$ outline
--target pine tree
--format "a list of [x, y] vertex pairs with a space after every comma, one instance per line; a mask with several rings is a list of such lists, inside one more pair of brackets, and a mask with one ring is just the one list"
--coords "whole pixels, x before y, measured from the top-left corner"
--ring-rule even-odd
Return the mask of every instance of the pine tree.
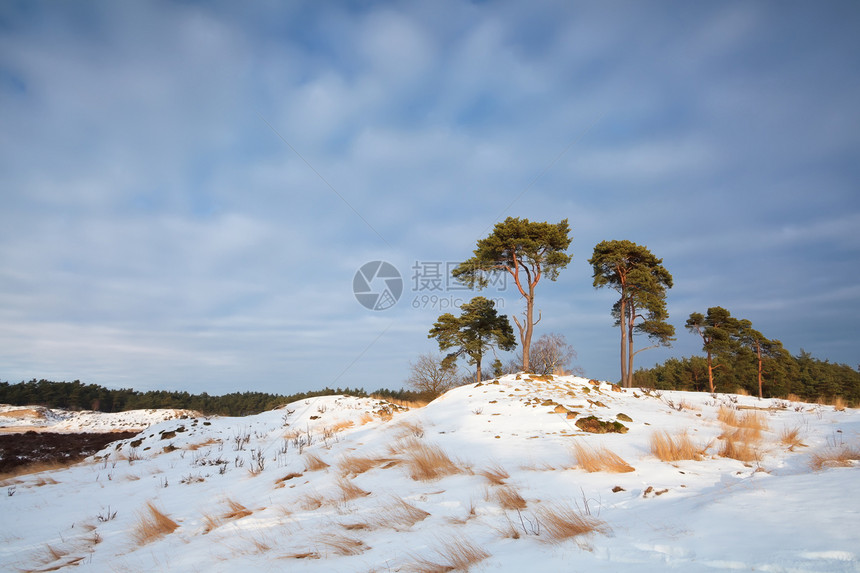
[[534, 320], [534, 306], [535, 288], [543, 276], [555, 281], [560, 271], [568, 265], [572, 258], [566, 251], [571, 243], [567, 218], [557, 224], [531, 222], [527, 219], [509, 217], [503, 222], [497, 223], [489, 236], [478, 241], [473, 257], [456, 267], [452, 273], [455, 279], [471, 288], [484, 289], [489, 283], [487, 276], [492, 273], [502, 271], [510, 274], [527, 305], [522, 323], [517, 317], [513, 317], [518, 329], [523, 355], [523, 369], [529, 370], [529, 354], [534, 325], [541, 319]]
[[[674, 285], [672, 276], [662, 265], [662, 259], [657, 258], [645, 247], [626, 240], [602, 241], [595, 246], [592, 258], [588, 261], [593, 267], [594, 288], [610, 287], [621, 295], [612, 308], [612, 314], [621, 332], [620, 360], [621, 364], [621, 384], [626, 387], [632, 387], [634, 356], [642, 351], [662, 345], [670, 347], [675, 332], [674, 327], [667, 322], [666, 290]], [[656, 344], [634, 351], [634, 334], [645, 334]]]
[[453, 349], [443, 361], [443, 366], [451, 368], [460, 356], [467, 355], [469, 364], [476, 366], [476, 381], [481, 382], [481, 368], [483, 357], [487, 350], [497, 347], [503, 350], [512, 350], [516, 345], [511, 326], [506, 315], [498, 315], [493, 302], [479, 295], [461, 306], [461, 317], [456, 317], [449, 313], [442, 314], [430, 330], [427, 338], [436, 338], [441, 351]]
[[714, 356], [726, 354], [737, 348], [736, 336], [739, 330], [739, 321], [731, 316], [729, 311], [721, 307], [710, 307], [706, 316], [696, 312], [690, 314], [685, 326], [691, 332], [699, 335], [703, 340], [703, 349], [706, 353], [709, 386], [710, 392], [714, 394], [714, 379], [713, 374], [715, 369], [722, 367], [722, 365], [714, 365], [713, 360]]

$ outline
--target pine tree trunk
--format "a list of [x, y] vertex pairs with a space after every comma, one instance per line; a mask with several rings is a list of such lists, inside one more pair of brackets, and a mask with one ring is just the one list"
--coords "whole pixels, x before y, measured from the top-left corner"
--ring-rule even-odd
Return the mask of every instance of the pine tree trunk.
[[759, 343], [756, 343], [757, 354], [758, 362], [758, 384], [759, 398], [761, 399], [763, 398], [762, 385], [762, 364], [761, 347]]
[[530, 345], [532, 337], [533, 327], [533, 304], [534, 298], [533, 289], [533, 285], [529, 284], [529, 295], [526, 300], [527, 304], [526, 316], [525, 320], [524, 331], [522, 338], [523, 350], [523, 370], [528, 372], [530, 367]]
[[628, 387], [627, 365], [627, 351], [628, 349], [627, 340], [626, 309], [626, 303], [622, 297], [619, 318], [621, 333], [620, 363], [621, 367], [621, 385], [624, 387]]
[[482, 379], [481, 366], [481, 358], [479, 357], [476, 361], [476, 383], [480, 383]]
[[632, 321], [628, 321], [628, 356], [627, 379], [625, 386], [628, 388], [633, 388], [634, 357], [634, 350], [633, 327]]
[[710, 393], [714, 394], [713, 372], [712, 359], [710, 351], [707, 351], [707, 357], [708, 373]]

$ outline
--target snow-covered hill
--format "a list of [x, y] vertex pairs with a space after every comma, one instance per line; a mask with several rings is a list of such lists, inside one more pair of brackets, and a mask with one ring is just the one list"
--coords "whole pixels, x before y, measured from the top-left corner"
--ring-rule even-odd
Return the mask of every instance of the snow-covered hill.
[[116, 413], [108, 413], [89, 411], [71, 411], [47, 408], [40, 406], [19, 407], [0, 404], [0, 430], [35, 430], [57, 432], [99, 432], [141, 430], [155, 423], [178, 418], [185, 418], [196, 415], [194, 411], [179, 409], [154, 409], [134, 410]]
[[[75, 563], [82, 571], [452, 571], [710, 571], [735, 569], [773, 571], [860, 571], [860, 467], [855, 460], [860, 442], [860, 412], [831, 407], [726, 395], [628, 390], [573, 377], [540, 378], [523, 376], [456, 388], [422, 409], [405, 410], [375, 399], [335, 396], [308, 399], [271, 412], [244, 418], [189, 418], [161, 422], [69, 469], [7, 479], [3, 485], [0, 566], [4, 570], [52, 570]], [[697, 460], [662, 461], [654, 454], [684, 450]], [[625, 432], [589, 433], [582, 427]]]

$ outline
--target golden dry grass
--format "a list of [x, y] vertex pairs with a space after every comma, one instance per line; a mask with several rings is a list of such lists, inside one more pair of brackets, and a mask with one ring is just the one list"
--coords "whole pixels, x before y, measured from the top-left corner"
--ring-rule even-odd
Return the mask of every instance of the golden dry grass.
[[835, 448], [830, 448], [817, 452], [812, 455], [809, 463], [811, 468], [816, 471], [820, 471], [826, 467], [847, 467], [852, 466], [854, 461], [860, 461], [860, 449], [845, 445]]
[[147, 502], [144, 510], [138, 514], [138, 518], [136, 526], [133, 532], [133, 537], [139, 545], [147, 544], [173, 532], [179, 525], [168, 516], [160, 510], [151, 502]]
[[364, 425], [373, 421], [374, 419], [373, 415], [371, 413], [365, 412], [360, 416], [359, 421], [359, 425]]
[[329, 552], [342, 556], [348, 556], [357, 555], [369, 549], [365, 543], [359, 539], [339, 534], [327, 534], [318, 537], [316, 540], [318, 544], [327, 548]]
[[375, 456], [345, 456], [338, 465], [338, 469], [341, 474], [345, 476], [357, 476], [385, 463], [392, 461], [390, 458], [379, 457]]
[[[4, 487], [7, 485], [13, 485], [9, 481], [13, 479], [44, 472], [50, 472], [68, 468], [81, 462], [68, 463], [58, 462], [36, 462], [27, 465], [19, 466], [8, 472], [0, 474], [0, 487]], [[22, 483], [19, 481], [13, 483]]]
[[339, 492], [338, 500], [345, 502], [361, 497], [370, 496], [370, 492], [364, 490], [356, 485], [352, 482], [342, 478], [337, 480], [337, 485]]
[[435, 558], [414, 558], [413, 562], [407, 565], [405, 570], [417, 573], [445, 573], [455, 571], [465, 571], [491, 556], [488, 552], [467, 539], [459, 538], [450, 540], [435, 550]]
[[833, 405], [836, 411], [843, 411], [845, 410], [847, 406], [844, 400], [841, 396], [837, 396], [833, 401]]
[[194, 444], [189, 444], [185, 449], [192, 451], [196, 451], [204, 447], [216, 445], [222, 441], [214, 438], [210, 438], [206, 440], [206, 441]]
[[806, 446], [802, 442], [800, 436], [800, 427], [790, 428], [785, 427], [781, 432], [779, 437], [782, 444], [786, 446], [792, 451], [797, 447], [802, 447]]
[[305, 455], [305, 467], [307, 471], [317, 471], [325, 469], [329, 467], [329, 464], [325, 462], [318, 456], [314, 454], [309, 453]]
[[438, 479], [445, 476], [458, 473], [462, 471], [448, 456], [440, 447], [428, 444], [412, 439], [404, 447], [403, 461], [406, 465], [411, 479], [418, 481], [428, 481]]
[[379, 525], [398, 530], [411, 528], [414, 524], [423, 520], [431, 514], [411, 504], [399, 497], [394, 497], [392, 503], [380, 509], [377, 513], [376, 519]]
[[579, 442], [574, 442], [572, 448], [577, 467], [591, 473], [601, 471], [605, 471], [613, 473], [625, 473], [634, 471], [634, 468], [628, 464], [619, 456], [607, 448], [602, 446], [598, 449], [591, 448]]
[[683, 460], [701, 460], [704, 452], [708, 448], [700, 448], [695, 445], [690, 437], [684, 432], [672, 437], [667, 431], [657, 431], [652, 434], [650, 441], [651, 453], [662, 461], [671, 462]]
[[478, 472], [477, 473], [487, 479], [490, 484], [495, 485], [504, 485], [506, 479], [510, 478], [510, 474], [505, 469], [498, 465], [494, 465]]
[[325, 502], [325, 498], [319, 495], [315, 494], [310, 494], [301, 498], [298, 502], [299, 506], [303, 509], [309, 511], [315, 510], [321, 507]]
[[735, 409], [729, 408], [724, 406], [720, 406], [717, 415], [717, 419], [721, 422], [727, 425], [736, 427], [738, 423], [737, 412]]
[[422, 408], [430, 403], [426, 401], [415, 401], [403, 400], [395, 398], [389, 397], [384, 397], [380, 395], [371, 395], [371, 397], [375, 399], [384, 401], [401, 406], [411, 409]]
[[521, 510], [526, 508], [527, 502], [514, 487], [507, 485], [494, 488], [493, 494], [500, 507], [506, 510]]
[[736, 440], [732, 434], [722, 435], [722, 444], [718, 452], [721, 457], [729, 458], [744, 462], [750, 462], [758, 459], [758, 452], [750, 442]]
[[225, 502], [229, 510], [220, 516], [224, 520], [232, 520], [244, 518], [254, 513], [243, 505], [233, 499], [227, 498]]
[[556, 543], [590, 533], [606, 533], [610, 530], [604, 522], [590, 515], [583, 515], [571, 507], [565, 506], [551, 507], [541, 507], [536, 514], [541, 524], [541, 540], [550, 543]]

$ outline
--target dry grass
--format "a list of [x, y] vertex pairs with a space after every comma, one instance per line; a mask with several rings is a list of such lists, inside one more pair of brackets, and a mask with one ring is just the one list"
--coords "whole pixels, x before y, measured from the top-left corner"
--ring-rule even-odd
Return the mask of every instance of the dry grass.
[[321, 507], [325, 502], [325, 498], [319, 495], [315, 494], [310, 494], [303, 497], [298, 501], [298, 505], [303, 509], [308, 511], [312, 511], [317, 509]]
[[320, 536], [316, 539], [317, 543], [325, 547], [331, 552], [337, 555], [344, 556], [348, 556], [357, 555], [369, 549], [369, 547], [362, 541], [358, 539], [338, 534], [328, 534]]
[[192, 451], [196, 451], [204, 447], [216, 445], [222, 443], [220, 439], [210, 438], [205, 441], [200, 443], [192, 444], [188, 445], [185, 449]]
[[370, 492], [364, 490], [356, 485], [352, 482], [342, 478], [337, 480], [337, 486], [340, 492], [338, 499], [343, 502], [346, 502], [360, 497], [364, 497], [370, 495]]
[[860, 461], [860, 449], [855, 448], [844, 445], [837, 448], [830, 448], [813, 454], [810, 460], [810, 466], [814, 471], [819, 471], [827, 467], [847, 467], [852, 466], [854, 461]]
[[229, 498], [225, 500], [229, 510], [220, 517], [225, 520], [241, 519], [250, 515], [254, 512], [250, 510], [235, 500]]
[[671, 462], [683, 460], [701, 460], [706, 449], [697, 447], [689, 436], [684, 432], [673, 437], [667, 431], [658, 431], [651, 435], [650, 445], [652, 454], [662, 461]]
[[375, 399], [384, 401], [401, 406], [411, 409], [422, 408], [430, 403], [426, 401], [415, 401], [403, 400], [395, 398], [389, 397], [385, 397], [378, 395], [371, 395], [371, 397]]
[[836, 411], [844, 411], [847, 407], [847, 406], [844, 400], [841, 396], [837, 396], [833, 401], [833, 405]]
[[520, 510], [525, 509], [527, 505], [526, 501], [519, 493], [516, 489], [508, 485], [495, 488], [493, 493], [497, 501], [502, 508], [506, 510]]
[[405, 448], [403, 461], [407, 466], [410, 477], [417, 481], [427, 481], [436, 479], [461, 472], [461, 470], [447, 455], [440, 447], [423, 443], [411, 438]]
[[403, 420], [397, 423], [394, 427], [398, 432], [397, 438], [409, 438], [407, 437], [422, 438], [424, 435], [424, 430], [422, 425], [418, 422], [412, 422]]
[[780, 441], [783, 445], [787, 446], [790, 451], [792, 451], [797, 447], [805, 447], [800, 438], [800, 430], [799, 426], [794, 428], [784, 428], [780, 434]]
[[750, 442], [736, 440], [733, 435], [724, 435], [722, 438], [722, 444], [718, 453], [721, 457], [729, 458], [745, 462], [750, 462], [755, 460], [759, 457], [757, 451]]
[[477, 473], [487, 479], [490, 484], [495, 485], [504, 485], [506, 479], [510, 478], [510, 474], [499, 465], [494, 465], [486, 469], [482, 470]]
[[583, 515], [574, 509], [567, 506], [559, 506], [552, 508], [544, 507], [539, 509], [537, 514], [541, 527], [541, 537], [543, 541], [550, 543], [557, 543], [586, 534], [595, 533], [606, 534], [609, 530], [608, 526], [600, 520], [590, 515]]
[[360, 416], [359, 421], [359, 425], [364, 425], [373, 421], [374, 419], [373, 415], [371, 413], [365, 412]]
[[579, 442], [575, 442], [572, 447], [574, 456], [579, 467], [590, 473], [594, 472], [603, 471], [614, 473], [624, 473], [634, 471], [634, 468], [628, 464], [619, 456], [610, 450], [602, 446], [598, 449], [593, 449], [584, 445]]
[[737, 411], [734, 409], [723, 406], [720, 406], [719, 411], [718, 409], [717, 419], [721, 422], [729, 426], [737, 427], [738, 424]]
[[341, 474], [345, 476], [356, 476], [366, 472], [384, 463], [392, 461], [391, 459], [387, 458], [371, 456], [345, 456], [338, 465], [338, 469]]
[[147, 502], [144, 510], [139, 513], [137, 523], [134, 531], [133, 536], [138, 545], [143, 545], [152, 542], [172, 532], [180, 526], [168, 516], [157, 508], [152, 502]]
[[411, 528], [414, 524], [423, 520], [431, 514], [413, 505], [398, 497], [394, 497], [391, 504], [381, 509], [377, 514], [377, 520], [379, 524], [396, 530], [399, 530]]
[[318, 456], [311, 453], [305, 454], [305, 465], [306, 471], [317, 471], [325, 469], [329, 467], [329, 464], [325, 462]]
[[285, 487], [285, 483], [290, 480], [303, 476], [303, 474], [293, 472], [281, 478], [280, 478], [275, 481], [275, 487], [276, 489]]
[[70, 463], [56, 462], [38, 462], [16, 467], [11, 471], [0, 474], [0, 487], [4, 487], [7, 485], [13, 485], [7, 481], [21, 477], [31, 475], [43, 472], [50, 472], [68, 468], [81, 462]]
[[441, 547], [435, 550], [436, 558], [414, 558], [414, 562], [407, 565], [405, 570], [417, 573], [445, 573], [453, 571], [466, 571], [471, 567], [490, 557], [489, 553], [468, 540], [461, 538], [450, 540]]

